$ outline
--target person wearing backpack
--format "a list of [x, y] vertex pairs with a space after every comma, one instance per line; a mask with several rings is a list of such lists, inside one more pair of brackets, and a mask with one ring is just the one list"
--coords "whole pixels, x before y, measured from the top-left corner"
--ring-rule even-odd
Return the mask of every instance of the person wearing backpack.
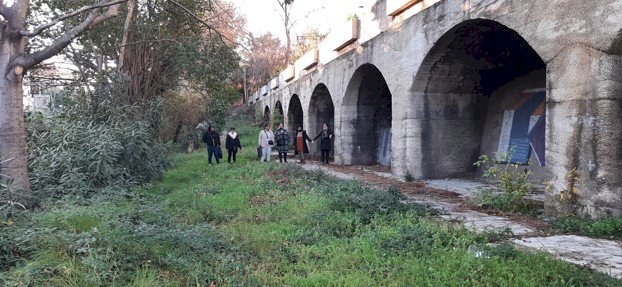
[[290, 136], [289, 133], [284, 127], [283, 123], [280, 123], [278, 128], [275, 133], [275, 137], [277, 148], [277, 149], [279, 156], [279, 162], [283, 163], [283, 162], [287, 163], [287, 157], [289, 149], [290, 140]]
[[270, 160], [271, 151], [271, 147], [274, 143], [274, 136], [272, 132], [271, 133], [270, 128], [268, 124], [267, 123], [261, 131], [260, 131], [258, 139], [258, 144], [261, 148], [262, 152], [261, 162], [269, 162]]
[[212, 157], [216, 158], [215, 159], [218, 165], [220, 159], [218, 153], [221, 145], [220, 136], [216, 131], [214, 127], [210, 125], [207, 131], [203, 132], [202, 138], [203, 142], [207, 144], [208, 158], [208, 163], [211, 167], [212, 163]]
[[235, 128], [232, 127], [227, 135], [226, 140], [226, 146], [228, 153], [228, 162], [230, 165], [232, 158], [234, 163], [236, 162], [236, 155], [238, 151], [238, 147], [241, 151], [242, 148], [239, 135], [236, 132]]

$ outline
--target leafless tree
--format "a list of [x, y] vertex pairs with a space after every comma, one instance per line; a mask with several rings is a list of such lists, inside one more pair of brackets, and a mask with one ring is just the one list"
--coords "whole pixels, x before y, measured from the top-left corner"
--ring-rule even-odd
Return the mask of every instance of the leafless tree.
[[285, 62], [285, 66], [289, 65], [291, 53], [291, 30], [296, 22], [291, 20], [291, 14], [294, 0], [276, 0], [281, 10], [282, 14], [279, 14], [283, 23], [286, 35], [286, 39]]

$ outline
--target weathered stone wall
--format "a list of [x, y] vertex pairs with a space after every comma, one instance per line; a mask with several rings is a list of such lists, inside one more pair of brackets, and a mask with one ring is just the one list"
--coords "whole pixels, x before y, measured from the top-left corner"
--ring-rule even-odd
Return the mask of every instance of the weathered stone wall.
[[[443, 37], [462, 25], [472, 25], [474, 19], [489, 20], [517, 34], [537, 55], [545, 65], [546, 107], [546, 169], [535, 171], [548, 182], [549, 208], [560, 208], [559, 193], [576, 192], [577, 204], [585, 214], [599, 215], [605, 213], [618, 214], [622, 213], [622, 56], [622, 1], [546, 0], [523, 1], [513, 0], [441, 0], [428, 7], [419, 7], [416, 14], [405, 19], [401, 15], [393, 19], [383, 14], [383, 1], [377, 1], [370, 13], [361, 17], [361, 38], [341, 52], [320, 52], [318, 66], [307, 71], [297, 71], [296, 79], [259, 99], [258, 106], [269, 106], [272, 112], [278, 100], [287, 113], [292, 95], [298, 95], [302, 105], [305, 125], [309, 126], [318, 116], [309, 116], [312, 92], [320, 84], [324, 84], [331, 95], [334, 106], [335, 160], [337, 164], [353, 163], [353, 138], [356, 132], [350, 123], [360, 110], [357, 104], [358, 92], [350, 87], [360, 86], [353, 77], [357, 69], [366, 64], [372, 65], [383, 75], [391, 95], [392, 143], [393, 156], [391, 167], [394, 174], [403, 175], [409, 170], [415, 177], [464, 175], [474, 156], [489, 151], [495, 146], [491, 122], [498, 119], [498, 114], [503, 105], [481, 97], [493, 99], [501, 94], [518, 92], [525, 81], [512, 88], [512, 79], [500, 86], [487, 88], [488, 81], [495, 75], [485, 74], [478, 82], [469, 63], [444, 63], [445, 70], [435, 66], [455, 47], [443, 45]], [[457, 89], [442, 90], [442, 84], [430, 88], [429, 83], [444, 83]], [[462, 143], [464, 152], [449, 147]], [[460, 37], [477, 38], [479, 34], [475, 32]], [[486, 110], [480, 118], [473, 110]], [[444, 154], [443, 149], [451, 150], [452, 154]], [[481, 71], [490, 68], [482, 64]], [[429, 75], [427, 79], [416, 75]], [[442, 146], [430, 145], [445, 142]], [[540, 76], [534, 83], [542, 81]]]

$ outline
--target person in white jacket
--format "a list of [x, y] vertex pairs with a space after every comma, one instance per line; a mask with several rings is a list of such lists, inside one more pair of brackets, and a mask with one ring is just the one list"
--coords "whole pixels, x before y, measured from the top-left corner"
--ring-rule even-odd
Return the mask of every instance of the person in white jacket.
[[261, 131], [260, 131], [258, 139], [258, 144], [261, 148], [262, 152], [261, 162], [269, 162], [270, 160], [271, 151], [271, 147], [274, 143], [274, 136], [272, 132], [271, 133], [270, 128], [268, 124], [267, 123]]

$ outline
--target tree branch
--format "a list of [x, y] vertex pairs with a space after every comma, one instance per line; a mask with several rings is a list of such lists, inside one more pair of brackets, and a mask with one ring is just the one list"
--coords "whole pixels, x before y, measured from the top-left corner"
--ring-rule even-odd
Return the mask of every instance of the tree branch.
[[141, 44], [145, 43], [164, 42], [172, 42], [180, 45], [184, 45], [182, 43], [174, 39], [154, 39], [152, 40], [144, 40], [133, 42], [129, 42], [122, 45], [118, 46], [118, 48], [126, 47], [127, 46]]
[[198, 21], [206, 26], [210, 31], [214, 31], [218, 34], [221, 39], [222, 42], [226, 44], [222, 39], [224, 38], [226, 40], [232, 43], [236, 43], [237, 42], [230, 39], [215, 29], [213, 29], [211, 25], [199, 17], [190, 10], [176, 1], [175, 0], [171, 0], [169, 1], [182, 9]]
[[[35, 36], [39, 34], [43, 31], [55, 25], [64, 20], [75, 16], [88, 11], [96, 9], [103, 8], [120, 4], [129, 1], [127, 0], [117, 0], [110, 2], [105, 2], [103, 1], [97, 4], [89, 6], [85, 6], [81, 8], [70, 13], [65, 14], [61, 16], [46, 24], [40, 26], [36, 28], [31, 32], [23, 31], [19, 33], [23, 36], [30, 37]], [[117, 11], [119, 6], [116, 6]], [[105, 21], [104, 19], [99, 22]], [[94, 24], [97, 25], [98, 23]]]
[[118, 13], [119, 3], [115, 6], [109, 7], [107, 13], [100, 14], [100, 8], [96, 8], [91, 10], [85, 20], [56, 39], [48, 46], [31, 54], [26, 55], [22, 55], [15, 59], [12, 64], [19, 72], [26, 70], [57, 54], [70, 44], [75, 38], [88, 29], [104, 21], [113, 17]]
[[[89, 28], [93, 28], [101, 23], [117, 16], [120, 7], [120, 3], [110, 7], [106, 12], [100, 15], [90, 24]], [[124, 2], [126, 1], [128, 0], [124, 0]]]

